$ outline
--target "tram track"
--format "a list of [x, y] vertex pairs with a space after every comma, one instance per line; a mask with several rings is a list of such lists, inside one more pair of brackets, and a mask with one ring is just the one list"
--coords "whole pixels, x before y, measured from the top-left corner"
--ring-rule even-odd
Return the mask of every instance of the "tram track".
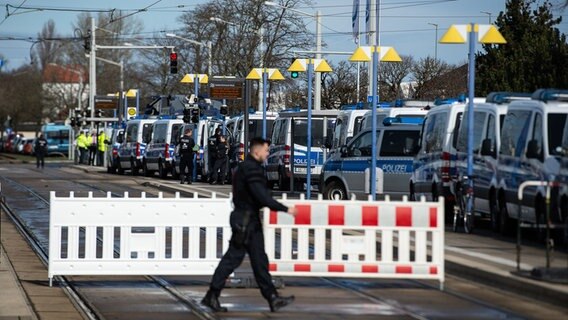
[[[318, 278], [326, 284], [349, 292], [372, 303], [380, 303], [388, 306], [400, 314], [416, 319], [429, 319], [429, 317], [405, 307], [401, 307], [398, 303], [394, 303], [390, 300], [365, 291], [363, 287], [359, 287], [340, 278]], [[198, 317], [202, 319], [216, 319], [222, 317], [222, 314], [213, 314], [209, 312], [196, 301], [192, 299], [185, 298], [185, 294], [163, 277], [147, 277], [144, 278], [157, 284], [178, 300], [187, 305], [195, 313], [199, 313]], [[456, 297], [470, 302], [485, 308], [489, 308], [497, 311], [506, 318], [520, 318], [517, 315], [470, 296], [466, 295], [446, 289], [444, 293], [452, 295]], [[71, 182], [93, 191], [106, 193], [107, 192], [102, 186], [91, 183], [84, 182], [83, 178]], [[41, 199], [46, 205], [50, 202], [43, 196], [31, 188], [12, 179], [6, 178], [1, 178], [24, 188], [33, 195]], [[427, 289], [438, 290], [435, 286], [420, 281], [412, 280], [404, 280], [413, 285]], [[138, 183], [138, 185], [159, 190], [160, 188], [152, 184]], [[103, 319], [96, 310], [91, 312], [97, 317], [89, 319]], [[124, 196], [118, 192], [111, 192], [112, 196], [117, 197]], [[109, 184], [107, 179], [96, 184], [105, 183]], [[123, 185], [119, 187], [123, 190], [126, 186]], [[85, 301], [83, 303], [90, 306], [90, 303]], [[190, 190], [187, 194], [193, 194]], [[25, 225], [25, 223], [20, 222], [20, 224]]]

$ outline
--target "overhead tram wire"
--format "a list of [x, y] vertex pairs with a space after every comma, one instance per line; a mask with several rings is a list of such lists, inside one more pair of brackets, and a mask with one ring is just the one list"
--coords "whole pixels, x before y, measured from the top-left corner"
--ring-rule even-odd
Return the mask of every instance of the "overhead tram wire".
[[[2, 21], [0, 21], [0, 26], [11, 16], [8, 10], [8, 6], [10, 5], [6, 5], [7, 14], [6, 15]], [[16, 7], [12, 14], [12, 15], [17, 12], [17, 10], [21, 8], [25, 3], [28, 0], [23, 0], [18, 7]]]

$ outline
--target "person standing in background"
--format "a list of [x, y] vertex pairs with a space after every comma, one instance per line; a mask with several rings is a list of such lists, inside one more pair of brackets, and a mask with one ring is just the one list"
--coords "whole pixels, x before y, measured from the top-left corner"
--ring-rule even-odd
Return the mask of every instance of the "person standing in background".
[[36, 165], [37, 168], [44, 168], [45, 157], [47, 154], [47, 147], [48, 143], [43, 134], [40, 134], [35, 143]]

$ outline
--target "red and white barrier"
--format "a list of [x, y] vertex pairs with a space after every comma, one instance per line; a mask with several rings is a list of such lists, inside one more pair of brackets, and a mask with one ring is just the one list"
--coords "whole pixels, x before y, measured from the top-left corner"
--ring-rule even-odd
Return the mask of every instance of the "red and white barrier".
[[431, 279], [439, 280], [442, 288], [444, 279], [444, 247], [443, 198], [437, 202], [427, 202], [423, 200], [419, 202], [397, 201], [358, 201], [288, 200], [283, 197], [282, 202], [289, 206], [294, 205], [299, 213], [294, 217], [286, 213], [264, 210], [264, 226], [266, 249], [270, 263], [270, 270], [274, 275], [287, 276], [315, 276], [338, 277]]

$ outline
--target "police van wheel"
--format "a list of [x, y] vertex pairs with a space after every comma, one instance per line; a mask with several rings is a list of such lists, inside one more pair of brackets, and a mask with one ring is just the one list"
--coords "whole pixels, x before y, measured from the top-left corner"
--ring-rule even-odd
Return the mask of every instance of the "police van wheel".
[[337, 181], [332, 181], [324, 190], [324, 195], [325, 199], [331, 200], [335, 200], [337, 196], [339, 200], [343, 200], [347, 199], [347, 194], [344, 187], [342, 183]]
[[158, 165], [158, 171], [160, 178], [165, 179], [167, 178], [167, 171], [165, 169], [161, 160], [159, 160]]
[[131, 173], [134, 177], [135, 176], [139, 174], [139, 170], [136, 166], [135, 162], [132, 158], [130, 161], [131, 167]]
[[124, 170], [121, 165], [120, 159], [117, 159], [117, 173], [120, 175], [124, 175]]
[[500, 217], [499, 229], [500, 233], [507, 236], [512, 234], [512, 222], [508, 215], [507, 208], [506, 204], [502, 201], [500, 204], [500, 210], [499, 219]]

